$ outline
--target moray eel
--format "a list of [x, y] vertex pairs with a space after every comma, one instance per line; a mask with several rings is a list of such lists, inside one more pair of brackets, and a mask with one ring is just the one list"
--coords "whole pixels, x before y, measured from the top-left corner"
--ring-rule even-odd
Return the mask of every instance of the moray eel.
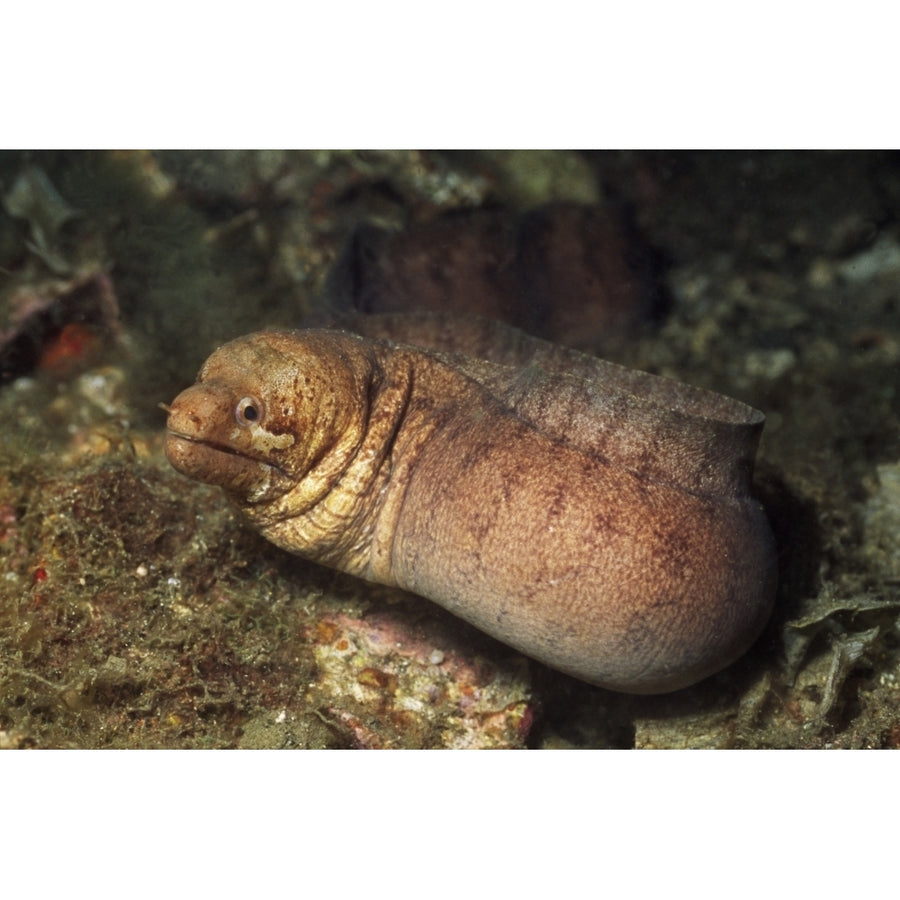
[[199, 481], [219, 485], [259, 532], [284, 549], [367, 580], [420, 594], [536, 660], [590, 683], [623, 692], [654, 693], [677, 690], [720, 670], [741, 655], [759, 634], [772, 609], [776, 575], [774, 544], [763, 510], [750, 494], [752, 465], [765, 416], [740, 402], [545, 343], [495, 322], [405, 315], [367, 318], [367, 336], [325, 329], [256, 333], [224, 345], [205, 362], [195, 383], [168, 406], [166, 455], [175, 469]]
[[517, 214], [510, 210], [493, 208], [456, 211], [396, 232], [366, 224], [357, 229], [329, 274], [326, 291], [332, 310], [368, 314], [436, 312], [496, 319], [559, 344], [611, 353], [628, 343], [644, 327], [663, 316], [669, 301], [658, 277], [663, 266], [662, 256], [646, 244], [620, 208], [555, 203]]

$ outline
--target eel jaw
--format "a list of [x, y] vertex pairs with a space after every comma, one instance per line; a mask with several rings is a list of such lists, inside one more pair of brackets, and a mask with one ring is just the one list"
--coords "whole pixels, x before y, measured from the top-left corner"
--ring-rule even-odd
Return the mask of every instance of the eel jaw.
[[282, 469], [268, 461], [248, 456], [231, 447], [207, 440], [170, 428], [167, 431], [165, 450], [168, 461], [179, 472], [201, 482], [220, 486], [228, 493], [240, 498], [245, 502], [256, 503], [273, 499], [282, 495], [293, 486], [293, 479]]

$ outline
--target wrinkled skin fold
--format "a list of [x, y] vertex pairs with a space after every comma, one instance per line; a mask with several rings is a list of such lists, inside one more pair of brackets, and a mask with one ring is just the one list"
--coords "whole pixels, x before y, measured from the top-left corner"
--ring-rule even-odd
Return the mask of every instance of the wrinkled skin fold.
[[330, 329], [257, 333], [222, 346], [203, 366], [196, 382], [169, 406], [167, 456], [174, 467], [190, 477], [221, 486], [254, 527], [279, 547], [362, 578], [420, 594], [540, 662], [586, 681], [615, 690], [642, 693], [671, 691], [693, 683], [733, 662], [755, 640], [770, 614], [775, 590], [775, 553], [765, 514], [749, 492], [753, 461], [764, 419], [761, 413], [729, 398], [628, 369], [543, 342], [496, 323], [437, 315], [367, 316], [352, 325], [366, 336]]

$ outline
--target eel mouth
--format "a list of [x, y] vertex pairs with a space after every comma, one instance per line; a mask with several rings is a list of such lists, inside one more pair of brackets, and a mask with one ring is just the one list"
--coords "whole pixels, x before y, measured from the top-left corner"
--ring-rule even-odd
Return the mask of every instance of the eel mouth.
[[177, 441], [183, 441], [192, 446], [205, 448], [216, 452], [243, 458], [257, 462], [266, 462], [262, 460], [254, 460], [249, 456], [227, 445], [206, 439], [197, 437], [175, 429], [167, 428], [167, 443], [172, 440]]
[[167, 433], [165, 451], [170, 464], [180, 473], [205, 483], [216, 484], [230, 490], [256, 493], [260, 488], [290, 485], [291, 478], [285, 470], [271, 461], [242, 452], [228, 445], [202, 438], [174, 429], [168, 428]]

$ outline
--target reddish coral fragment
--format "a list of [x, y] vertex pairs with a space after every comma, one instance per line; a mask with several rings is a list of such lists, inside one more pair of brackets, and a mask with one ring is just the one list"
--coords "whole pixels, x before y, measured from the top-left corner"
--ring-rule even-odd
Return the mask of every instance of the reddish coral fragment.
[[95, 357], [100, 345], [99, 337], [94, 329], [82, 323], [70, 323], [65, 325], [56, 337], [49, 340], [43, 347], [37, 365], [38, 369], [59, 377], [66, 377], [88, 366]]

